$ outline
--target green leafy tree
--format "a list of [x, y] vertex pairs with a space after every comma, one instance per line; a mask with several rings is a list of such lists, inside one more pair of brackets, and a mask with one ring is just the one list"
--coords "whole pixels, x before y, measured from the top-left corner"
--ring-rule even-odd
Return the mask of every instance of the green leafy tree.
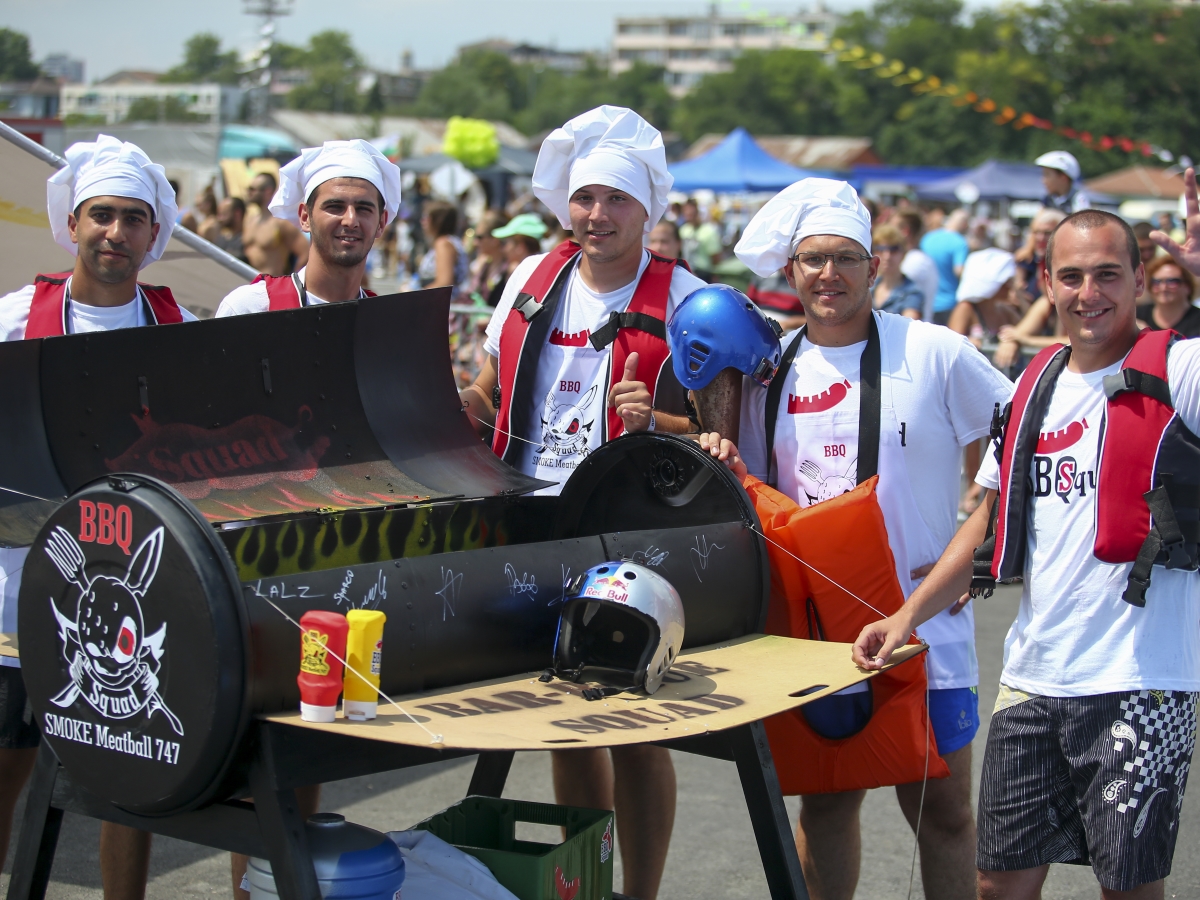
[[187, 122], [202, 121], [205, 117], [189, 112], [187, 103], [182, 97], [168, 96], [164, 98], [144, 97], [135, 99], [130, 105], [125, 121], [130, 122]]
[[662, 68], [639, 63], [629, 70], [614, 77], [593, 58], [587, 59], [582, 69], [573, 73], [525, 64], [516, 65], [504, 54], [489, 50], [476, 50], [464, 54], [429, 79], [424, 86], [415, 106], [415, 114], [433, 117], [461, 116], [509, 122], [526, 133], [534, 133], [558, 126], [575, 115], [604, 103], [631, 107], [661, 128], [668, 124], [674, 100], [665, 87]]
[[494, 51], [480, 50], [464, 54], [431, 77], [424, 85], [416, 102], [416, 114], [424, 116], [446, 118], [455, 115], [471, 118], [511, 121], [515, 111], [524, 105], [529, 90], [521, 81], [524, 74], [505, 55]]
[[237, 84], [239, 80], [238, 56], [235, 50], [221, 52], [219, 37], [210, 33], [203, 33], [192, 36], [185, 44], [183, 63], [168, 70], [159, 80], [170, 83], [206, 83]]
[[693, 140], [708, 132], [726, 132], [740, 125], [755, 134], [841, 134], [842, 124], [837, 115], [837, 74], [827, 66], [821, 55], [813, 51], [785, 50], [747, 52], [735, 59], [732, 71], [708, 76], [680, 101], [673, 119], [674, 126], [685, 139]]
[[26, 81], [35, 79], [41, 75], [41, 69], [33, 62], [28, 38], [25, 34], [6, 28], [0, 28], [0, 81]]
[[291, 108], [316, 111], [354, 112], [359, 110], [358, 81], [363, 65], [361, 58], [353, 46], [347, 32], [328, 30], [313, 35], [299, 60], [292, 59], [291, 62], [301, 62], [300, 66], [284, 66], [309, 69], [309, 81], [296, 87], [288, 94], [287, 102]]

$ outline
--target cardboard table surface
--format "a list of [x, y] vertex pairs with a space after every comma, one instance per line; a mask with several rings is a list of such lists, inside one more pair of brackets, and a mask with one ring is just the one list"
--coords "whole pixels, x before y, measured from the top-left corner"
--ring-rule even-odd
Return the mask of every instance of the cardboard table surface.
[[19, 658], [17, 633], [0, 633], [0, 657], [4, 657]]
[[[562, 681], [540, 682], [536, 673], [394, 698], [409, 716], [380, 700], [377, 719], [355, 723], [340, 717], [333, 723], [304, 722], [298, 712], [263, 716], [269, 721], [363, 738], [410, 745], [469, 750], [542, 750], [641, 743], [703, 734], [743, 725], [794, 708], [874, 676], [852, 664], [849, 644], [807, 641], [777, 636], [752, 635], [734, 641], [688, 651], [678, 658], [663, 684], [654, 695], [624, 693], [594, 701], [582, 698], [583, 686]], [[925, 645], [910, 645], [897, 650], [889, 667], [909, 660], [926, 650]]]

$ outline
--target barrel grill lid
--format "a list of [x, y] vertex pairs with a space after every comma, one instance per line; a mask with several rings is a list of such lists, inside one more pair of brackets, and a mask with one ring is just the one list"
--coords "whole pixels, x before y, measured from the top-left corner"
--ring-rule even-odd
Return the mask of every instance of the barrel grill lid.
[[74, 782], [95, 795], [139, 814], [169, 814], [200, 805], [214, 795], [245, 727], [248, 630], [232, 563], [200, 515], [166, 485], [141, 475], [117, 475], [90, 484], [69, 498], [41, 529], [26, 561], [20, 592], [18, 615], [24, 677], [38, 726]]

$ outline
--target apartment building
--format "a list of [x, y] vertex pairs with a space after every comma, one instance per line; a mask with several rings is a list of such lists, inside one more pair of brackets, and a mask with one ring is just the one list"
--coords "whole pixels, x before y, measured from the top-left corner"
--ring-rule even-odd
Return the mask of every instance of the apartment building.
[[667, 84], [675, 95], [683, 95], [706, 74], [731, 70], [733, 59], [744, 51], [787, 48], [824, 51], [839, 18], [818, 1], [810, 8], [773, 16], [761, 14], [723, 15], [717, 3], [712, 4], [706, 17], [659, 16], [616, 19], [610, 67], [614, 74], [628, 70], [638, 61], [665, 67]]

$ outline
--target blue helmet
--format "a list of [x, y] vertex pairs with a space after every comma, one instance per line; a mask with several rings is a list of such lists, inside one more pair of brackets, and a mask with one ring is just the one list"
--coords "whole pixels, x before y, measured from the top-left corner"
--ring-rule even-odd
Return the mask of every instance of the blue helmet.
[[765, 316], [742, 292], [724, 284], [712, 284], [692, 292], [676, 308], [668, 324], [668, 336], [676, 378], [689, 390], [703, 389], [725, 368], [735, 368], [764, 386], [770, 382], [780, 362], [782, 329], [776, 321]]

